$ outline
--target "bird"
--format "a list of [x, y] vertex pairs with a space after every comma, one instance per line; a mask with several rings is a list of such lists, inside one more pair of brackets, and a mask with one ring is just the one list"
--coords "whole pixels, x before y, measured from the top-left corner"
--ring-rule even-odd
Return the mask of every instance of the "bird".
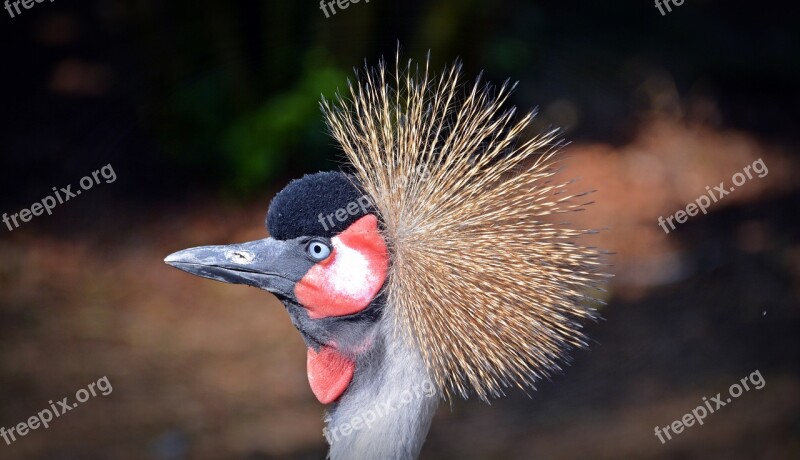
[[528, 394], [537, 382], [561, 371], [572, 349], [588, 347], [583, 325], [596, 318], [606, 272], [605, 251], [584, 242], [596, 230], [576, 227], [562, 219], [590, 204], [587, 192], [570, 192], [571, 181], [560, 179], [561, 131], [555, 128], [527, 137], [535, 110], [520, 115], [507, 101], [516, 84], [491, 85], [479, 74], [473, 82], [465, 82], [460, 60], [433, 73], [429, 57], [421, 63], [400, 60], [398, 51], [393, 68], [382, 58], [375, 67], [364, 66], [342, 92], [319, 103], [330, 135], [337, 141], [347, 160], [339, 169], [309, 174], [290, 182], [270, 201], [265, 221], [269, 236], [252, 242], [191, 248], [168, 255], [164, 262], [187, 273], [218, 281], [250, 286], [273, 293], [283, 304], [307, 348], [307, 375], [312, 392], [327, 409], [323, 434], [329, 445], [329, 459], [413, 459], [419, 456], [438, 406], [444, 401], [474, 397], [488, 402], [514, 388]]

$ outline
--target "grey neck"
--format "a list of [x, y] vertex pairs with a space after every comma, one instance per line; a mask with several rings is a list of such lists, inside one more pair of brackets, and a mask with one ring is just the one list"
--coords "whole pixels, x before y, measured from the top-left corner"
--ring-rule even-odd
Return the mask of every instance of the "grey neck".
[[388, 327], [395, 321], [387, 315], [376, 326], [376, 342], [372, 352], [357, 364], [357, 371], [348, 390], [326, 416], [325, 436], [330, 444], [329, 459], [334, 460], [369, 460], [373, 459], [400, 460], [412, 460], [417, 458], [425, 440], [440, 397], [418, 352], [410, 348], [399, 338], [394, 339]]

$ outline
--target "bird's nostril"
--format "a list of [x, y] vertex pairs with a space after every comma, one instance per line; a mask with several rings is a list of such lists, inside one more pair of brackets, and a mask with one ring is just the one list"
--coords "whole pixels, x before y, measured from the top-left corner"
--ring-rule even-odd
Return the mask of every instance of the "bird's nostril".
[[237, 264], [248, 264], [252, 263], [255, 258], [254, 253], [247, 251], [232, 251], [225, 254], [226, 258], [230, 261]]

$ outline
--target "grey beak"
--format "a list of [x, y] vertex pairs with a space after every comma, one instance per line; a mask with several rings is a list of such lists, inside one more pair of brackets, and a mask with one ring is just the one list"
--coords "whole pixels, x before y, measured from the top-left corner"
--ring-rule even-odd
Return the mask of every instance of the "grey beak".
[[164, 259], [165, 263], [193, 275], [232, 284], [242, 284], [259, 288], [286, 297], [293, 297], [295, 284], [299, 279], [296, 268], [287, 255], [288, 248], [287, 243], [271, 238], [224, 246], [206, 246], [187, 249], [171, 254]]

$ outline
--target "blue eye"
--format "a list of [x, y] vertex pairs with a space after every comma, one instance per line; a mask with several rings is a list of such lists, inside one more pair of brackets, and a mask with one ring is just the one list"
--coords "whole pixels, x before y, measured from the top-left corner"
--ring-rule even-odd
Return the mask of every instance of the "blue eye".
[[320, 241], [311, 241], [307, 247], [307, 251], [310, 256], [314, 259], [320, 261], [326, 259], [331, 253], [331, 249], [324, 243]]

